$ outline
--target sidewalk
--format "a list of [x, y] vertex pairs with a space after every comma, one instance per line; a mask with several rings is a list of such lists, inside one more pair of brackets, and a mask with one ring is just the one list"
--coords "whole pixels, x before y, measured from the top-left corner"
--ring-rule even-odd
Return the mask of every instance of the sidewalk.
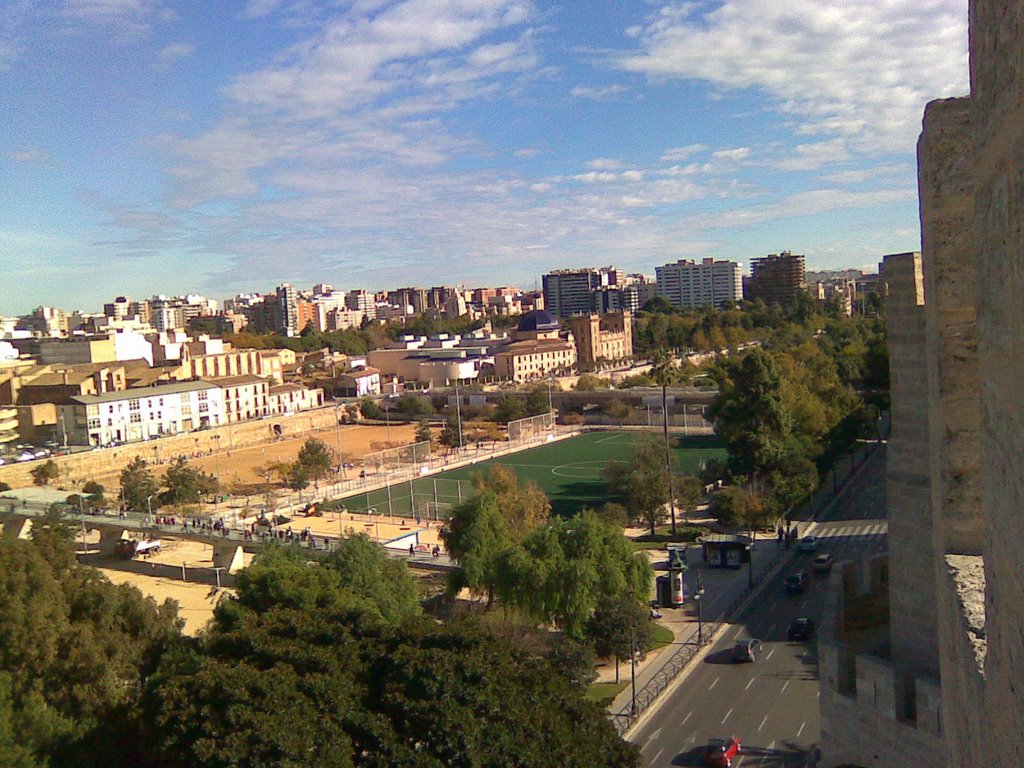
[[[698, 572], [702, 577], [704, 592], [701, 605], [701, 622], [703, 626], [703, 638], [706, 643], [715, 624], [725, 619], [738, 600], [748, 589], [752, 571], [755, 583], [760, 582], [764, 575], [777, 564], [780, 553], [793, 551], [783, 549], [774, 537], [758, 539], [753, 552], [752, 567], [745, 563], [740, 569], [722, 568], [708, 568], [702, 561], [702, 550], [699, 544], [690, 544], [686, 550], [688, 570], [683, 574], [687, 601], [684, 607], [677, 609], [661, 608], [662, 617], [656, 623], [671, 630], [675, 636], [673, 642], [648, 656], [636, 668], [636, 687], [637, 693], [662, 671], [673, 655], [686, 645], [696, 648], [699, 626], [696, 605], [692, 597], [697, 587]], [[610, 714], [617, 714], [629, 708], [632, 698], [632, 687], [628, 684], [607, 707]], [[621, 672], [628, 683], [630, 673], [628, 661]]]

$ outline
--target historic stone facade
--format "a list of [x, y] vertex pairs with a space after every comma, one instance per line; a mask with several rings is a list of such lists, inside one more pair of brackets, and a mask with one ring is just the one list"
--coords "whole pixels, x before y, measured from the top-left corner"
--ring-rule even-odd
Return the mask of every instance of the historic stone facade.
[[[903, 443], [890, 453], [890, 542], [891, 670], [879, 673], [861, 688], [859, 671], [851, 684], [849, 657], [839, 642], [822, 649], [823, 752], [826, 766], [848, 761], [866, 765], [1024, 766], [1024, 607], [1024, 470], [1024, 173], [1024, 0], [972, 0], [970, 7], [971, 97], [933, 102], [927, 107], [919, 149], [924, 305], [899, 299], [889, 315], [894, 443], [901, 419]], [[915, 699], [889, 692], [890, 671], [900, 686], [898, 667], [928, 674], [937, 653], [941, 684], [941, 754], [915, 738], [931, 726], [929, 683], [916, 678]], [[917, 291], [921, 281], [904, 256], [885, 261], [890, 292]], [[911, 714], [910, 701], [916, 701], [915, 737], [904, 739], [896, 757], [872, 750], [872, 745], [889, 745], [894, 723]], [[936, 644], [895, 629], [904, 619], [919, 629], [934, 621]], [[844, 708], [834, 696], [850, 697], [861, 709]], [[920, 493], [919, 472], [927, 471], [927, 500]], [[858, 730], [857, 738], [831, 738], [841, 730]], [[927, 542], [909, 542], [910, 523]], [[906, 391], [911, 380], [923, 385], [917, 392]], [[874, 723], [863, 712], [874, 708]]]

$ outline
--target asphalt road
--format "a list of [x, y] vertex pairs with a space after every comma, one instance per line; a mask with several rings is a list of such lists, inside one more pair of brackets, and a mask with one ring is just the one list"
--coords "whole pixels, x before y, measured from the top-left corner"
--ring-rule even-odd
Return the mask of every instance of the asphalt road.
[[[811, 553], [798, 553], [759, 591], [733, 624], [725, 626], [703, 660], [694, 663], [652, 713], [630, 734], [630, 740], [641, 746], [645, 766], [701, 766], [704, 746], [709, 739], [736, 735], [743, 744], [743, 753], [732, 764], [744, 768], [810, 765], [820, 736], [816, 643], [786, 641], [787, 625], [797, 616], [808, 616], [820, 622], [827, 577], [812, 573], [809, 588], [800, 595], [786, 594], [783, 583], [786, 575], [801, 569], [810, 570]], [[878, 451], [814, 532], [822, 540], [819, 551], [834, 553], [837, 561], [873, 555], [886, 549], [885, 490], [885, 449]], [[732, 663], [731, 650], [737, 637], [756, 637], [764, 641], [761, 653], [753, 664]]]

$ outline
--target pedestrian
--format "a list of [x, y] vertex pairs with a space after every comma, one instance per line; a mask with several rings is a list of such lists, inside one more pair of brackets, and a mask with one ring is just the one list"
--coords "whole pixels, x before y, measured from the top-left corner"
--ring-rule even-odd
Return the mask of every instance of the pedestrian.
[[435, 559], [439, 558], [440, 554], [440, 549], [438, 545], [435, 545], [432, 551], [432, 557]]
[[409, 549], [409, 554], [410, 558], [414, 556], [414, 545], [410, 542]]

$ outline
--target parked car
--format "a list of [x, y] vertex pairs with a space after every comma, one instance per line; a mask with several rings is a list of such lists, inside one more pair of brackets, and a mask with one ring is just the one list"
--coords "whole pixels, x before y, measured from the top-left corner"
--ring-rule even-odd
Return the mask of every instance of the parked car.
[[789, 626], [787, 632], [787, 636], [790, 641], [804, 641], [809, 640], [815, 629], [815, 624], [814, 620], [808, 617], [801, 617], [794, 620]]
[[704, 751], [703, 760], [705, 766], [712, 766], [718, 768], [731, 768], [734, 758], [741, 754], [741, 742], [733, 735], [730, 739], [714, 739], [709, 741]]
[[798, 551], [812, 552], [818, 550], [819, 542], [816, 536], [805, 536], [798, 542], [797, 547]]
[[762, 644], [760, 640], [754, 638], [738, 639], [734, 645], [732, 655], [733, 661], [741, 663], [754, 662], [756, 659], [756, 655], [762, 650]]
[[787, 576], [785, 580], [785, 588], [787, 592], [795, 594], [801, 593], [806, 589], [809, 584], [809, 579], [808, 574], [804, 571], [797, 571]]
[[826, 573], [830, 572], [833, 566], [835, 558], [832, 553], [819, 553], [814, 558], [812, 562], [812, 570], [819, 573]]

